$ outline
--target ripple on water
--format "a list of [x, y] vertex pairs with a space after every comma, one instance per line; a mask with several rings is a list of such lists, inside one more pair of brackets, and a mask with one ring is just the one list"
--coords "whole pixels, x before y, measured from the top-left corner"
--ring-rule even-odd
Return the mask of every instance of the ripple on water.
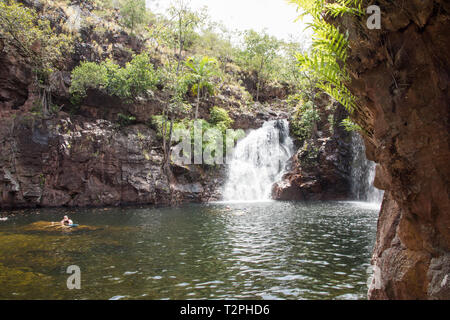
[[[83, 280], [95, 289], [75, 293], [77, 299], [182, 299], [186, 298], [205, 299], [365, 299], [367, 288], [365, 284], [368, 276], [365, 271], [369, 264], [376, 228], [377, 212], [343, 203], [308, 203], [272, 202], [248, 204], [230, 204], [233, 210], [247, 211], [245, 215], [237, 216], [226, 213], [224, 205], [191, 205], [178, 208], [140, 208], [112, 209], [101, 215], [93, 213], [91, 209], [79, 209], [75, 212], [67, 212], [83, 225], [107, 226], [89, 233], [35, 235], [19, 229], [39, 220], [56, 221], [61, 212], [42, 209], [39, 218], [32, 216], [14, 217], [14, 225], [8, 221], [0, 224], [0, 272], [12, 280], [0, 286], [0, 298], [11, 298], [13, 292], [23, 299], [74, 299], [74, 294], [55, 285], [60, 279], [53, 273], [63, 261], [82, 266], [96, 266], [83, 273]], [[44, 289], [41, 278], [48, 277]], [[18, 286], [25, 278], [30, 282]], [[62, 242], [65, 250], [59, 250]]]

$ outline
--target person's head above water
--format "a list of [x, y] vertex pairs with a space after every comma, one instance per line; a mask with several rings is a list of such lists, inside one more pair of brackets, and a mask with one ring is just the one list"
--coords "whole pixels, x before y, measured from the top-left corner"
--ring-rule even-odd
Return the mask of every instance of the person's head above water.
[[61, 222], [63, 224], [72, 224], [72, 220], [69, 219], [67, 215], [66, 214]]

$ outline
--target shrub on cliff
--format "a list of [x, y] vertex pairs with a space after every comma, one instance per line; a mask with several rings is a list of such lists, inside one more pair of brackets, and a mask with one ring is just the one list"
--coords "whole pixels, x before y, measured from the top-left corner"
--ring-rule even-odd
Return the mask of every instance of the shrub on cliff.
[[[193, 120], [188, 118], [177, 120], [173, 122], [173, 131], [179, 130], [188, 131], [191, 138], [191, 143], [193, 146], [195, 142], [194, 137], [195, 120], [200, 123], [202, 138], [202, 148], [203, 152], [207, 148], [213, 148], [218, 143], [219, 139], [222, 141], [224, 148], [224, 154], [226, 154], [226, 144], [227, 138], [235, 143], [238, 140], [246, 136], [243, 129], [235, 130], [228, 130], [232, 120], [229, 117], [226, 111], [220, 108], [215, 107], [216, 109], [220, 109], [220, 117], [216, 118], [216, 122], [212, 120], [209, 122], [203, 119]], [[165, 118], [161, 115], [151, 116], [150, 122], [150, 126], [155, 129], [159, 138], [162, 138], [163, 125]], [[171, 141], [171, 143], [176, 143], [179, 141]], [[166, 136], [168, 136], [169, 132], [166, 132]]]
[[77, 103], [86, 96], [87, 89], [98, 89], [108, 94], [119, 97], [126, 101], [132, 100], [137, 96], [146, 96], [152, 93], [158, 81], [158, 76], [146, 52], [133, 57], [132, 61], [126, 64], [124, 69], [111, 60], [107, 60], [98, 64], [94, 62], [83, 62], [72, 71], [72, 83], [70, 89], [73, 98], [73, 102]]
[[309, 139], [313, 134], [317, 126], [317, 123], [320, 119], [320, 117], [316, 107], [315, 107], [313, 102], [310, 101], [306, 103], [302, 103], [300, 107], [298, 107], [292, 117], [291, 122], [291, 132], [302, 141]]
[[216, 106], [211, 109], [210, 114], [210, 122], [217, 126], [218, 125], [223, 126], [225, 129], [230, 128], [234, 121], [232, 120], [225, 109]]
[[312, 49], [310, 52], [300, 53], [297, 56], [300, 68], [308, 71], [317, 77], [317, 88], [322, 90], [335, 99], [345, 107], [349, 113], [353, 112], [357, 105], [357, 100], [348, 88], [349, 83], [351, 82], [350, 75], [346, 68], [346, 61], [348, 57], [349, 41], [349, 37], [348, 32], [344, 32], [330, 22], [330, 18], [335, 18], [339, 16], [352, 15], [360, 16], [364, 14], [362, 7], [364, 1], [360, 0], [339, 0], [334, 2], [319, 0], [288, 0], [288, 2], [297, 5], [301, 11], [301, 17], [308, 16], [312, 18], [312, 22], [309, 25], [314, 33], [312, 40]]

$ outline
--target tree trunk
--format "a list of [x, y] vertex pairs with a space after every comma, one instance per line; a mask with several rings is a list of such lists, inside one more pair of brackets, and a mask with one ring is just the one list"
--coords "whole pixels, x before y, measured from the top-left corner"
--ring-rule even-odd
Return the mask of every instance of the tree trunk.
[[200, 84], [199, 82], [197, 89], [197, 102], [195, 114], [195, 120], [199, 119], [198, 118], [198, 113], [200, 102]]
[[259, 77], [258, 75], [257, 86], [256, 101], [259, 102], [259, 98], [260, 86], [260, 82]]
[[265, 59], [261, 60], [260, 67], [258, 71], [257, 72], [257, 88], [256, 101], [259, 101], [260, 88], [261, 84], [261, 74], [263, 70], [264, 66], [264, 60]]
[[173, 124], [174, 122], [173, 117], [171, 117], [170, 122], [169, 136], [167, 140], [166, 148], [164, 151], [166, 156], [165, 157], [165, 162], [166, 168], [169, 168], [170, 163], [171, 151], [171, 142], [173, 131]]

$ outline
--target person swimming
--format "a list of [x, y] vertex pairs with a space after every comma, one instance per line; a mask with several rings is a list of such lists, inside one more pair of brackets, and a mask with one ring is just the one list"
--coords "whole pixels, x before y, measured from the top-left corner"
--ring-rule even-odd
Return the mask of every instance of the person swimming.
[[61, 222], [62, 225], [67, 225], [65, 226], [72, 225], [73, 223], [73, 221], [71, 219], [70, 220], [66, 214]]

